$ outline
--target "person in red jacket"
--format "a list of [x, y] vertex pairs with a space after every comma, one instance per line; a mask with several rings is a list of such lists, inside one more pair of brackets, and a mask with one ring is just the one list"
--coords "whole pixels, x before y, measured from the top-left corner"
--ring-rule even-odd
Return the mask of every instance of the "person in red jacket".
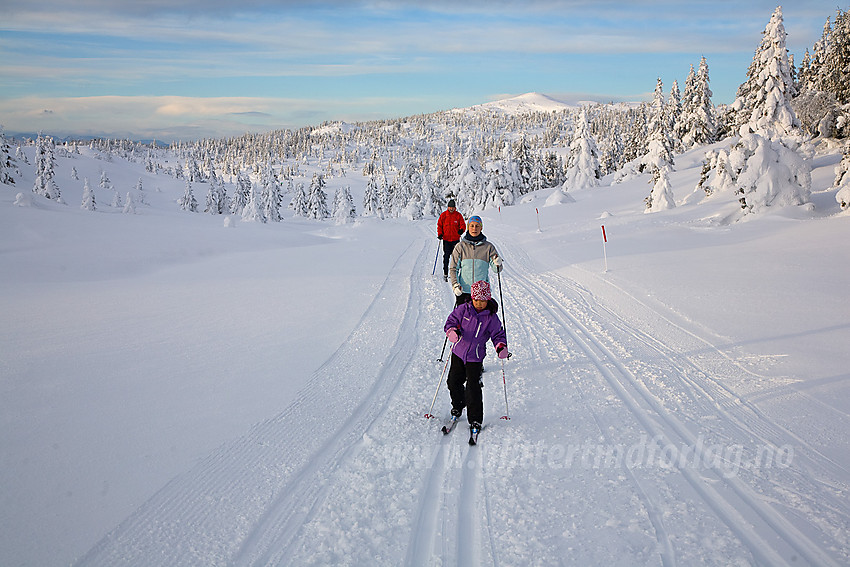
[[464, 218], [456, 209], [456, 204], [453, 199], [448, 201], [446, 210], [440, 216], [437, 223], [437, 238], [443, 241], [443, 250], [444, 254], [443, 261], [444, 280], [448, 282], [448, 274], [449, 260], [456, 245], [466, 229]]

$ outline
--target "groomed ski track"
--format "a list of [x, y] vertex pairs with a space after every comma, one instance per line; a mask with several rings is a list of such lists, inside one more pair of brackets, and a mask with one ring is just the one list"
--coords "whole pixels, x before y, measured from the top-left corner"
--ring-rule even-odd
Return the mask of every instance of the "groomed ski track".
[[606, 303], [587, 284], [559, 273], [539, 271], [521, 246], [493, 237], [507, 263], [502, 276], [507, 333], [514, 357], [505, 365], [511, 421], [498, 419], [505, 413], [501, 366], [492, 355], [485, 362], [485, 427], [475, 448], [468, 446], [465, 417], [448, 436], [440, 433], [449, 411], [448, 392], [441, 384], [432, 421], [424, 418], [444, 364], [437, 361], [443, 341], [442, 326], [453, 300], [440, 275], [432, 276], [435, 239], [425, 229], [397, 259], [349, 338], [316, 372], [299, 398], [276, 417], [258, 425], [168, 484], [77, 562], [80, 566], [153, 565], [502, 565], [840, 565], [850, 563], [850, 505], [846, 498], [848, 473], [806, 440], [779, 425], [727, 385], [727, 379], [752, 372], [723, 350], [708, 332], [604, 280]]

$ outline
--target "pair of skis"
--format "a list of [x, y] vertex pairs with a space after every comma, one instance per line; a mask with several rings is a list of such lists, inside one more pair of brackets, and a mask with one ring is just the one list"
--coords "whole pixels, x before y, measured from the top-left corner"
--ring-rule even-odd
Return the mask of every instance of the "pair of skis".
[[[443, 426], [441, 430], [444, 435], [448, 435], [454, 428], [458, 421], [458, 417], [452, 416], [449, 421], [448, 424]], [[470, 427], [470, 435], [468, 443], [471, 446], [477, 445], [480, 428], [474, 428]]]

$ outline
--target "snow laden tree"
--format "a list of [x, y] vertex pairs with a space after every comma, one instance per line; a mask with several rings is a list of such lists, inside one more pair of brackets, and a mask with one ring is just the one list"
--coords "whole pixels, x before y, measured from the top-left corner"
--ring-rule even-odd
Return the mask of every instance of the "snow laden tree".
[[294, 215], [300, 217], [307, 217], [307, 204], [308, 202], [307, 195], [304, 184], [302, 182], [298, 182], [295, 187], [292, 197], [289, 204], [289, 208], [293, 211]]
[[652, 173], [654, 181], [656, 178], [656, 174], [661, 168], [673, 166], [673, 155], [672, 150], [673, 146], [672, 137], [673, 121], [667, 104], [665, 104], [663, 92], [663, 83], [658, 77], [653, 101], [650, 107], [648, 130], [648, 140], [647, 151], [639, 161], [639, 171]]
[[335, 192], [333, 207], [333, 217], [337, 225], [343, 225], [353, 222], [356, 217], [356, 211], [349, 186], [343, 186]]
[[707, 196], [734, 195], [745, 214], [762, 212], [769, 206], [797, 206], [809, 202], [811, 191], [811, 167], [791, 139], [774, 140], [752, 133], [745, 135], [729, 149], [719, 149], [708, 153], [699, 186]]
[[462, 160], [454, 173], [454, 177], [449, 184], [448, 191], [456, 196], [455, 198], [458, 209], [468, 214], [474, 211], [483, 210], [484, 200], [484, 185], [485, 173], [479, 159], [477, 150], [473, 144], [469, 144]]
[[799, 123], [790, 103], [794, 90], [791, 67], [786, 46], [786, 38], [781, 5], [774, 12], [763, 33], [763, 38], [747, 71], [747, 79], [738, 89], [736, 99], [732, 105], [741, 134], [756, 133], [771, 139], [798, 134]]
[[421, 179], [420, 194], [421, 198], [422, 212], [423, 216], [434, 217], [439, 217], [443, 209], [443, 203], [440, 197], [437, 187], [431, 178], [429, 166], [429, 161], [424, 161]]
[[716, 141], [718, 127], [716, 114], [711, 98], [713, 94], [709, 86], [709, 72], [706, 59], [702, 56], [698, 72], [694, 73], [693, 65], [687, 79], [682, 104], [682, 111], [675, 127], [676, 136], [681, 140], [683, 149], [689, 149], [696, 146], [710, 144]]
[[236, 180], [236, 186], [233, 197], [231, 200], [229, 210], [231, 214], [240, 215], [246, 206], [251, 188], [251, 181], [247, 174], [246, 174], [239, 170]]
[[178, 201], [180, 208], [185, 211], [194, 212], [198, 212], [198, 204], [194, 195], [191, 181], [187, 180], [184, 193]]
[[15, 175], [17, 172], [14, 158], [12, 156], [10, 143], [7, 140], [2, 126], [0, 126], [0, 183], [10, 185], [15, 184]]
[[82, 198], [81, 209], [91, 211], [96, 211], [96, 206], [95, 195], [93, 191], [90, 186], [88, 178], [85, 178], [84, 183], [83, 194]]
[[36, 143], [35, 167], [36, 179], [32, 191], [36, 194], [58, 202], [62, 202], [59, 188], [54, 180], [55, 176], [54, 165], [55, 160], [54, 155], [54, 143], [51, 137], [39, 134]]
[[646, 206], [645, 213], [651, 213], [671, 209], [676, 207], [669, 178], [669, 174], [672, 168], [668, 165], [663, 165], [654, 172], [653, 179], [653, 187], [651, 193], [645, 200]]
[[311, 219], [322, 220], [330, 216], [327, 205], [327, 196], [324, 190], [326, 184], [323, 175], [319, 173], [315, 173], [312, 179], [306, 205], [306, 217]]
[[104, 169], [103, 171], [102, 169], [99, 184], [99, 188], [106, 190], [110, 190], [114, 188], [112, 184]]
[[836, 196], [836, 200], [843, 211], [850, 209], [850, 143], [845, 145], [843, 157], [840, 163], [835, 169], [835, 179], [833, 185], [837, 189]]
[[589, 110], [585, 105], [580, 111], [571, 143], [566, 174], [560, 190], [565, 193], [572, 189], [578, 189], [598, 186], [602, 175], [597, 145], [594, 137], [591, 133], [588, 114]]
[[263, 172], [261, 179], [261, 205], [263, 210], [263, 214], [268, 221], [279, 222], [282, 220], [280, 209], [283, 199], [281, 186], [275, 174], [270, 165], [267, 165]]
[[212, 214], [223, 214], [227, 209], [227, 199], [226, 190], [222, 179], [215, 177], [210, 179], [206, 200], [205, 212]]
[[250, 186], [246, 203], [241, 214], [242, 221], [266, 223], [267, 221], [263, 211], [261, 191], [258, 191], [256, 186], [249, 181]]
[[813, 135], [828, 137], [842, 137], [850, 135], [850, 95], [850, 13], [838, 9], [834, 25], [827, 18], [820, 41], [815, 42], [811, 54], [807, 48], [799, 72], [799, 95], [792, 100], [792, 105], [798, 118], [805, 129]]
[[363, 199], [363, 216], [367, 217], [378, 216], [381, 211], [377, 183], [374, 174], [370, 174], [367, 178], [367, 183]]

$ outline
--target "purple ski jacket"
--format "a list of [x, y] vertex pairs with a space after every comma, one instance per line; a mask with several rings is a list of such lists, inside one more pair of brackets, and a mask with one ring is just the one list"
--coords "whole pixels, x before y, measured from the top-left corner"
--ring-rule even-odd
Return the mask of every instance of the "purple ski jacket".
[[486, 355], [486, 340], [491, 340], [494, 346], [500, 343], [507, 343], [506, 334], [501, 321], [496, 313], [497, 307], [494, 301], [479, 313], [470, 301], [455, 308], [449, 316], [444, 327], [445, 333], [454, 328], [461, 328], [461, 338], [452, 349], [453, 353], [465, 362], [482, 362]]

